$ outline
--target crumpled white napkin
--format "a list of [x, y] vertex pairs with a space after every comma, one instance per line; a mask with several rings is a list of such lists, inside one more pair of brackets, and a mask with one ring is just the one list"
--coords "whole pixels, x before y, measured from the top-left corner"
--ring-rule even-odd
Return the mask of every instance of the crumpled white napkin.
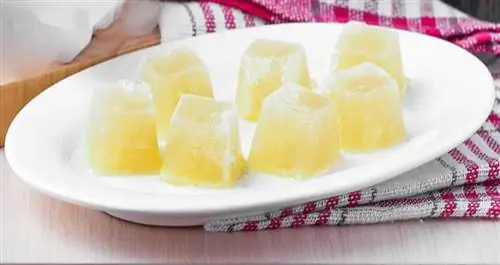
[[[6, 83], [27, 72], [36, 72], [44, 69], [55, 61], [65, 63], [71, 62], [90, 42], [95, 30], [106, 28], [114, 21], [124, 5], [125, 0], [100, 1], [96, 0], [46, 0], [42, 1], [36, 0], [1, 0], [0, 5], [0, 83]], [[127, 34], [134, 35], [146, 34], [152, 31], [156, 26], [161, 9], [158, 2], [129, 0], [129, 4], [123, 24]]]

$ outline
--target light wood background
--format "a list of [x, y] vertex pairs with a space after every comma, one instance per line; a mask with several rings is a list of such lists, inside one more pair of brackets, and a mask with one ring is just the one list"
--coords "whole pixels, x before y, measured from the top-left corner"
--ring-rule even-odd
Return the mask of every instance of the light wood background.
[[206, 233], [200, 228], [162, 228], [142, 226], [115, 219], [103, 213], [89, 210], [58, 201], [31, 189], [12, 173], [5, 159], [4, 152], [0, 148], [0, 235], [0, 262], [74, 263], [130, 263], [134, 262], [190, 264], [223, 264], [240, 262], [265, 264], [282, 262], [298, 264], [327, 263], [377, 263], [414, 264], [431, 263], [478, 264], [483, 263], [500, 264], [500, 222], [482, 221], [418, 221], [376, 225], [344, 227], [318, 227], [246, 233]]

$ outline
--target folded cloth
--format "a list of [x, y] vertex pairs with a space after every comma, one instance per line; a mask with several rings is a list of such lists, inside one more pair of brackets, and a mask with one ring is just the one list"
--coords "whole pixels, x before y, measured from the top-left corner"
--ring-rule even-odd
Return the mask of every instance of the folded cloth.
[[[473, 136], [457, 147], [433, 161], [373, 187], [266, 213], [212, 221], [205, 225], [205, 230], [222, 232], [249, 231], [317, 225], [337, 225], [362, 224], [422, 218], [477, 218], [500, 220], [500, 102], [497, 101], [493, 110], [485, 123]], [[398, 1], [350, 0], [214, 0], [210, 2], [167, 3], [160, 22], [163, 41], [167, 41], [219, 31], [256, 26], [272, 23], [301, 22], [343, 22], [354, 20], [424, 33], [448, 40], [472, 52], [490, 54], [483, 60], [489, 65], [491, 70], [500, 73], [500, 25], [474, 19], [438, 1], [432, 0]]]
[[[209, 0], [196, 3], [170, 3], [165, 12], [169, 14], [163, 16], [164, 21], [159, 25], [165, 27], [163, 35], [173, 39], [187, 33], [191, 36], [225, 30], [272, 23], [301, 22], [344, 22], [352, 20], [364, 21], [371, 24], [397, 28], [426, 34], [446, 39], [472, 52], [482, 52], [500, 55], [500, 25], [479, 20], [471, 17], [437, 0], [390, 1], [362, 0]], [[183, 25], [188, 25], [190, 30], [185, 31]], [[174, 21], [178, 24], [169, 23]]]

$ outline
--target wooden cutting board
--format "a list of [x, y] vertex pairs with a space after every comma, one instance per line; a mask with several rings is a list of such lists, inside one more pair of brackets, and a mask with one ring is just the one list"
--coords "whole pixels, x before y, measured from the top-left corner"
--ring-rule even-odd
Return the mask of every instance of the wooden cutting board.
[[0, 85], [0, 147], [3, 147], [7, 131], [10, 124], [17, 113], [33, 98], [43, 91], [59, 81], [71, 75], [94, 65], [126, 53], [155, 45], [160, 43], [160, 34], [157, 28], [152, 33], [139, 37], [132, 37], [124, 35], [112, 30], [108, 30], [96, 33], [91, 42], [87, 47], [73, 62], [66, 64], [54, 64], [49, 69], [42, 73], [27, 76], [16, 81]]

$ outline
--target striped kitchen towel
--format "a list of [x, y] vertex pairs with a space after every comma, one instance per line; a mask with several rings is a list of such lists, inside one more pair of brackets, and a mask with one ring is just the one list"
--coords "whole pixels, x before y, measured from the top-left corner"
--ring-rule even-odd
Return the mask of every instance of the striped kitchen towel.
[[352, 20], [364, 21], [370, 24], [379, 25], [418, 32], [446, 39], [472, 52], [482, 52], [500, 55], [500, 24], [496, 24], [478, 20], [450, 7], [438, 0], [386, 0], [382, 1], [372, 0], [211, 0], [196, 2], [170, 2], [166, 4], [160, 23], [163, 40], [168, 41], [203, 34], [239, 28], [252, 27], [272, 23], [301, 22], [344, 22]]
[[[337, 225], [362, 224], [422, 218], [481, 218], [500, 221], [500, 100], [496, 101], [494, 109], [480, 130], [462, 144], [439, 158], [391, 180], [369, 188], [266, 213], [210, 222], [205, 225], [206, 231], [232, 232], [237, 231], [250, 231], [318, 225]], [[163, 42], [220, 31], [257, 26], [273, 23], [300, 22], [343, 22], [354, 20], [423, 33], [445, 39], [477, 54], [490, 67], [492, 74], [500, 76], [500, 25], [477, 20], [436, 0], [385, 1], [365, 0], [214, 0], [199, 2], [166, 2], [160, 22]]]

